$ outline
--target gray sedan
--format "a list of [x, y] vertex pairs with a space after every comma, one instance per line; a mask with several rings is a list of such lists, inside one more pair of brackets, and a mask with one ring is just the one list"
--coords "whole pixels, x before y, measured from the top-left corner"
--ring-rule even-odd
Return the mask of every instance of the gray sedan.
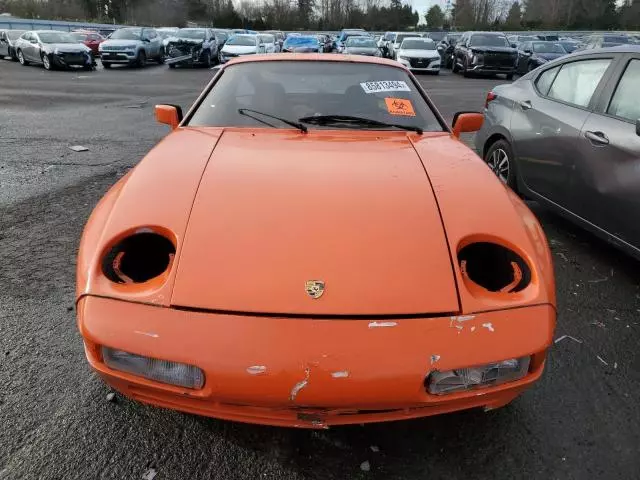
[[352, 36], [347, 39], [343, 52], [345, 54], [373, 56], [381, 56], [381, 51], [373, 37], [365, 36]]
[[81, 66], [92, 70], [94, 63], [90, 48], [81, 43], [68, 33], [50, 30], [41, 31], [28, 31], [17, 39], [14, 46], [18, 60], [24, 67], [30, 63], [41, 63], [47, 71], [56, 68], [66, 68], [72, 66]]
[[15, 43], [18, 38], [26, 31], [23, 30], [0, 30], [0, 58], [9, 57], [14, 61], [18, 61], [18, 59], [15, 50]]
[[476, 136], [476, 147], [492, 170], [514, 190], [547, 206], [639, 259], [640, 255], [640, 174], [640, 103], [637, 98], [640, 81], [640, 46], [630, 46], [583, 51], [550, 62], [522, 77], [512, 84], [495, 87], [487, 96], [484, 127]]

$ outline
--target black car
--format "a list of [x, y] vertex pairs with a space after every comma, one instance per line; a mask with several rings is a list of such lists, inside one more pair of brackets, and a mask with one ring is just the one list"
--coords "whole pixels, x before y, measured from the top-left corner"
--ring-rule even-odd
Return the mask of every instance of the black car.
[[211, 67], [218, 57], [218, 45], [215, 34], [211, 29], [205, 28], [182, 28], [169, 40], [166, 49], [166, 57], [165, 61], [169, 66], [169, 68], [175, 68], [176, 65], [190, 65], [199, 64], [205, 67]]
[[453, 63], [453, 57], [454, 49], [458, 40], [462, 37], [462, 33], [448, 33], [438, 44], [437, 49], [441, 57], [441, 65], [445, 68], [451, 68]]
[[465, 77], [478, 74], [505, 74], [508, 81], [512, 80], [516, 71], [518, 55], [516, 49], [512, 47], [504, 33], [494, 32], [465, 32], [457, 43], [455, 49], [452, 69], [454, 73], [462, 72]]
[[566, 50], [558, 42], [542, 41], [529, 41], [521, 44], [518, 49], [518, 62], [517, 73], [522, 74], [526, 73], [551, 60], [558, 58], [567, 54]]

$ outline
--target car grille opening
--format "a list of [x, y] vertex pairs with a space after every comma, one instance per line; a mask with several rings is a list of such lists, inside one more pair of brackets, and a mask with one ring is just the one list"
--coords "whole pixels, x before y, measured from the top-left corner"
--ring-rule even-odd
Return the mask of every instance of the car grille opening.
[[155, 232], [140, 232], [129, 236], [120, 241], [109, 250], [103, 259], [102, 268], [104, 275], [113, 282], [125, 284], [134, 283], [143, 283], [159, 276], [169, 269], [176, 251], [174, 244], [167, 238]]
[[487, 242], [476, 242], [463, 247], [458, 254], [460, 268], [465, 279], [491, 292], [512, 293], [519, 292], [528, 286], [531, 281], [531, 271], [528, 265], [522, 257], [513, 251], [499, 244]]

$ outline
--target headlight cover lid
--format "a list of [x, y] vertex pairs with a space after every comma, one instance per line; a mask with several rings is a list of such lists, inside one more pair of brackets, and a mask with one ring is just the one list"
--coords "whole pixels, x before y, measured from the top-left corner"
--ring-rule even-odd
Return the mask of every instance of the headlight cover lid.
[[435, 395], [440, 395], [473, 389], [494, 386], [517, 380], [525, 376], [528, 372], [530, 361], [530, 356], [517, 358], [487, 364], [476, 367], [463, 368], [440, 372], [436, 371], [432, 372], [428, 377], [426, 382], [429, 393]]
[[193, 389], [200, 389], [204, 384], [204, 374], [200, 368], [186, 364], [142, 356], [103, 346], [102, 351], [103, 360], [108, 367], [116, 370], [125, 372], [163, 383]]

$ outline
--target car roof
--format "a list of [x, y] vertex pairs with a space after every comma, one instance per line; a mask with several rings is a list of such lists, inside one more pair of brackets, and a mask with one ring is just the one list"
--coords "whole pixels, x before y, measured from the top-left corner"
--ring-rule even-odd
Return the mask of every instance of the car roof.
[[363, 63], [389, 66], [405, 70], [408, 70], [401, 64], [393, 60], [380, 57], [376, 57], [360, 55], [352, 55], [332, 54], [332, 55], [312, 53], [275, 53], [277, 54], [257, 55], [250, 55], [237, 57], [226, 64], [221, 68], [225, 68], [228, 65], [243, 63], [275, 61], [305, 61], [328, 62]]

